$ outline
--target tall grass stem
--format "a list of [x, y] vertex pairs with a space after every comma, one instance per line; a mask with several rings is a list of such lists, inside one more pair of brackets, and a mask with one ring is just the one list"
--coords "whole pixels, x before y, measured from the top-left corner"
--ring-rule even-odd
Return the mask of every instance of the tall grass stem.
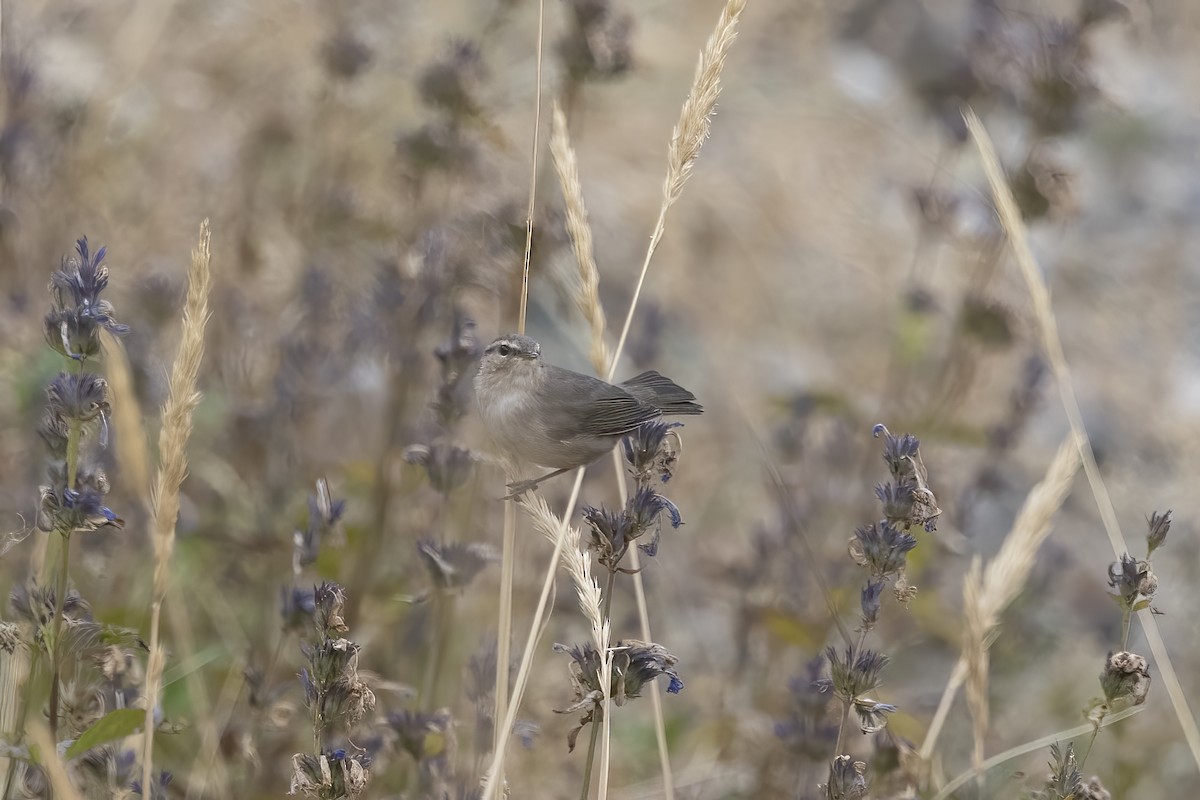
[[209, 315], [208, 300], [211, 283], [211, 232], [207, 218], [200, 226], [198, 246], [193, 250], [188, 270], [188, 290], [183, 313], [179, 351], [172, 367], [167, 398], [162, 409], [162, 424], [159, 436], [159, 467], [153, 491], [155, 561], [145, 696], [146, 700], [143, 752], [143, 786], [148, 794], [155, 783], [153, 779], [153, 747], [157, 701], [165, 659], [159, 637], [161, 609], [168, 587], [176, 524], [180, 506], [180, 488], [187, 472], [187, 444], [191, 434], [193, 413], [201, 398], [197, 388], [198, 376], [204, 353], [204, 334]]
[[[1130, 551], [1121, 530], [1114, 506], [1099, 470], [1077, 399], [1050, 300], [1049, 290], [1033, 253], [1022, 218], [989, 136], [975, 112], [968, 107], [963, 111], [966, 123], [980, 153], [985, 173], [994, 197], [999, 215], [1013, 248], [1017, 263], [1031, 297], [1040, 336], [1057, 385], [1064, 410], [1076, 438], [1083, 467], [1116, 559]], [[1152, 611], [1148, 608], [1138, 613], [1149, 647], [1162, 675], [1162, 679], [1194, 761], [1200, 768], [1200, 732]]]

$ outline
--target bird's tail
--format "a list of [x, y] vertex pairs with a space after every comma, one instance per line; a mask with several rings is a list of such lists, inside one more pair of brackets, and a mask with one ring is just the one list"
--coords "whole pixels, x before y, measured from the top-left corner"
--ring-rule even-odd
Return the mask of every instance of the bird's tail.
[[703, 412], [702, 406], [696, 402], [693, 394], [656, 371], [647, 371], [620, 384], [639, 400], [653, 406], [665, 415], [697, 415]]

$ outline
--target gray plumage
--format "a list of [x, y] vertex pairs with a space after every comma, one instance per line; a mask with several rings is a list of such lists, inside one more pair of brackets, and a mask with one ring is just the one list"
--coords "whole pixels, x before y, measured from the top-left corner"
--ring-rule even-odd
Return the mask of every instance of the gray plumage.
[[664, 415], [691, 415], [703, 413], [693, 394], [657, 372], [647, 371], [618, 385], [546, 363], [540, 358], [540, 345], [530, 337], [519, 335], [500, 336], [486, 349], [474, 382], [479, 414], [498, 448], [520, 470], [534, 465], [564, 471], [588, 464], [611, 450], [618, 440], [641, 424]]

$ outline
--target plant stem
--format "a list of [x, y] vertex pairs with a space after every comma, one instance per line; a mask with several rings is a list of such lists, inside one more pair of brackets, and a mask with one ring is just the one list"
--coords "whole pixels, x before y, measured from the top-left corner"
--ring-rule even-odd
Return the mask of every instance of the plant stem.
[[[60, 674], [62, 662], [62, 650], [60, 640], [62, 625], [62, 618], [68, 579], [69, 549], [71, 530], [60, 530], [61, 540], [60, 560], [54, 582], [55, 604], [55, 613], [52, 621], [51, 654], [52, 667], [49, 706], [49, 727], [52, 740], [58, 742], [58, 714], [60, 699]], [[74, 491], [77, 479], [80, 444], [82, 436], [82, 422], [77, 419], [71, 419], [68, 424], [66, 455], [67, 481], [65, 491]]]
[[1128, 644], [1128, 640], [1131, 624], [1132, 615], [1130, 609], [1123, 610], [1122, 627], [1121, 651], [1127, 650]]
[[[592, 725], [580, 800], [587, 800], [589, 794], [594, 757], [600, 729], [606, 708], [601, 705], [599, 714], [593, 714]], [[611, 621], [610, 613], [618, 559], [610, 568], [606, 588], [603, 599], [602, 616], [605, 620]], [[602, 661], [608, 658], [608, 653], [600, 653]], [[606, 697], [608, 691], [606, 686]]]
[[1079, 769], [1082, 771], [1099, 732], [1101, 726], [1103, 722], [1103, 716], [1096, 722], [1088, 742], [1087, 747], [1079, 761]]
[[49, 724], [52, 739], [57, 743], [60, 674], [62, 662], [62, 649], [60, 641], [68, 575], [70, 532], [61, 533], [62, 539], [59, 565], [54, 585], [55, 599], [55, 611], [52, 623], [52, 680], [50, 689]]
[[834, 758], [842, 754], [842, 746], [844, 737], [844, 733], [849, 717], [850, 705], [850, 701], [843, 701], [843, 711], [839, 727], [838, 735], [835, 746]]

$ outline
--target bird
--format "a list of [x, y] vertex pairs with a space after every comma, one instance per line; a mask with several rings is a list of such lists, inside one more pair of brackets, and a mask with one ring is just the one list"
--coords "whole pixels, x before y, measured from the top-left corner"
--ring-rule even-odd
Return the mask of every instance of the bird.
[[538, 478], [508, 484], [509, 499], [517, 497], [546, 480], [591, 463], [612, 449], [618, 441], [644, 423], [665, 416], [702, 414], [703, 410], [693, 394], [656, 371], [646, 371], [617, 385], [543, 361], [539, 342], [520, 333], [499, 336], [485, 349], [473, 382], [478, 413], [497, 448], [520, 472], [533, 465], [554, 470]]

